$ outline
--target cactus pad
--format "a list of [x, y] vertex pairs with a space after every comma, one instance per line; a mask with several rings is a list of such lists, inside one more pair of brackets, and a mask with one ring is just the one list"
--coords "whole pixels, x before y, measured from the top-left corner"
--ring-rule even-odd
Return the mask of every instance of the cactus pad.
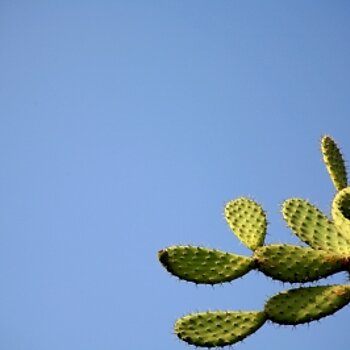
[[219, 347], [233, 344], [243, 339], [257, 330], [265, 323], [266, 319], [264, 312], [249, 312], [227, 311], [216, 311], [214, 312], [208, 312], [192, 314], [185, 316], [177, 321], [175, 325], [175, 332], [179, 338], [190, 344], [202, 347]]
[[225, 217], [228, 224], [231, 229], [241, 241], [244, 244], [250, 249], [254, 251], [257, 247], [263, 245], [266, 233], [267, 225], [266, 215], [261, 206], [252, 200], [247, 198], [238, 198], [238, 199], [228, 202], [225, 207]]
[[308, 202], [302, 199], [293, 198], [284, 202], [282, 210], [283, 216], [288, 225], [299, 238], [313, 248], [324, 250], [346, 255], [350, 253], [350, 246], [348, 241], [343, 236], [336, 227], [333, 222], [328, 219], [320, 210]]
[[332, 214], [334, 222], [338, 229], [340, 233], [350, 241], [350, 186], [338, 192], [335, 197], [332, 204]]
[[224, 252], [217, 250], [200, 247], [188, 246], [172, 246], [160, 251], [158, 254], [159, 259], [162, 264], [169, 272], [178, 277], [185, 280], [197, 283], [208, 284], [213, 284], [227, 282], [242, 276], [251, 270], [255, 264], [252, 258]]
[[350, 285], [330, 285], [328, 286], [320, 286], [291, 289], [278, 294], [269, 299], [265, 305], [265, 311], [268, 319], [278, 324], [293, 325], [311, 322], [332, 314], [340, 309], [350, 302]]
[[323, 155], [323, 159], [325, 163], [327, 170], [336, 189], [339, 191], [346, 187], [347, 187], [347, 174], [345, 164], [341, 153], [338, 147], [335, 142], [332, 138], [328, 136], [324, 136], [321, 141], [321, 150]]
[[347, 269], [350, 261], [350, 257], [345, 257], [325, 251], [317, 250], [310, 248], [284, 244], [276, 244], [261, 247], [256, 250], [254, 256], [257, 264], [257, 268], [266, 275], [284, 282], [297, 283], [311, 282], [326, 277], [330, 275]]

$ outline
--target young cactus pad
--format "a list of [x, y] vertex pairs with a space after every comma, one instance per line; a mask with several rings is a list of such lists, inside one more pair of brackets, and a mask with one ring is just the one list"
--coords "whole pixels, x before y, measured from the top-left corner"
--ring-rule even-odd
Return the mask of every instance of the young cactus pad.
[[266, 215], [261, 206], [252, 200], [245, 198], [238, 198], [238, 199], [228, 202], [225, 207], [225, 217], [229, 226], [236, 235], [241, 241], [244, 244], [250, 249], [254, 251], [259, 246], [263, 245], [266, 233], [267, 225]]
[[332, 138], [328, 136], [324, 136], [321, 140], [321, 150], [323, 155], [323, 159], [325, 163], [327, 170], [336, 189], [339, 191], [347, 187], [347, 173], [344, 160], [340, 151], [338, 147]]
[[[257, 270], [274, 279], [292, 283], [304, 283], [318, 280], [342, 271], [350, 274], [350, 188], [348, 184], [345, 163], [337, 145], [328, 135], [321, 139], [321, 149], [326, 168], [337, 191], [332, 204], [332, 219], [330, 219], [317, 208], [305, 200], [296, 198], [286, 200], [283, 205], [282, 213], [287, 224], [299, 239], [310, 247], [285, 244], [264, 245], [267, 227], [266, 215], [261, 206], [249, 198], [239, 198], [227, 203], [224, 212], [227, 223], [233, 232], [243, 244], [252, 250], [252, 255], [248, 257], [203, 247], [189, 246], [172, 246], [159, 251], [158, 259], [167, 271], [181, 279], [199, 284], [212, 284], [229, 282], [244, 275], [253, 269]], [[175, 324], [175, 333], [179, 338], [192, 345], [203, 347], [220, 347], [237, 343], [259, 329], [267, 320], [281, 325], [296, 325], [311, 322], [332, 314], [339, 310], [350, 302], [350, 283], [336, 285], [299, 287], [280, 292], [268, 299], [262, 311], [211, 311], [190, 314], [179, 319]]]

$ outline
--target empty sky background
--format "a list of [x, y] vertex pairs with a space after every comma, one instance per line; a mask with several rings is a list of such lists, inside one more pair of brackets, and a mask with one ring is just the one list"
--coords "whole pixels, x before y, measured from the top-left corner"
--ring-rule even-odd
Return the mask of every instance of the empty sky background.
[[[334, 190], [321, 160], [318, 141], [323, 134], [331, 134], [343, 148], [346, 159], [350, 159], [350, 1], [250, 1], [218, 0], [32, 1], [0, 0], [0, 348], [5, 350], [190, 349], [172, 334], [172, 326], [176, 318], [190, 312], [212, 309], [260, 310], [268, 296], [289, 287], [255, 272], [230, 284], [213, 288], [182, 282], [169, 275], [157, 262], [157, 250], [172, 244], [198, 244], [242, 254], [250, 254], [228, 229], [222, 214], [225, 201], [241, 196], [251, 196], [264, 206], [270, 222], [267, 242], [297, 242], [281, 218], [280, 205], [286, 199], [294, 196], [308, 199], [328, 213]], [[261, 349], [347, 349], [350, 308], [346, 307], [335, 315], [309, 326], [284, 327], [268, 324], [235, 348], [244, 350]], [[347, 280], [341, 274], [327, 282]]]

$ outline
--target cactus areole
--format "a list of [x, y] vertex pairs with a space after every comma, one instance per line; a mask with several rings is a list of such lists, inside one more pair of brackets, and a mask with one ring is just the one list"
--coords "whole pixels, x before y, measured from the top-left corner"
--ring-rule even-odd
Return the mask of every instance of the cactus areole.
[[[325, 165], [336, 190], [336, 194], [332, 202], [331, 219], [306, 200], [298, 198], [292, 198], [285, 201], [282, 207], [282, 215], [292, 232], [309, 247], [286, 244], [264, 244], [267, 228], [266, 214], [259, 204], [249, 198], [238, 198], [227, 203], [224, 210], [225, 218], [229, 227], [239, 240], [253, 252], [249, 257], [198, 246], [172, 246], [158, 251], [158, 259], [167, 271], [180, 279], [199, 284], [219, 284], [229, 282], [246, 274], [255, 269], [274, 279], [291, 283], [305, 283], [319, 280], [341, 271], [350, 272], [350, 191], [344, 159], [337, 145], [330, 136], [324, 136], [321, 140], [321, 151]], [[258, 330], [267, 320], [282, 325], [296, 325], [311, 322], [333, 314], [350, 302], [350, 284], [336, 284], [332, 285], [302, 286], [283, 291], [268, 299], [263, 310], [239, 311], [212, 311], [189, 314], [177, 320], [174, 329], [178, 337], [189, 344], [201, 347], [221, 347], [237, 343]]]

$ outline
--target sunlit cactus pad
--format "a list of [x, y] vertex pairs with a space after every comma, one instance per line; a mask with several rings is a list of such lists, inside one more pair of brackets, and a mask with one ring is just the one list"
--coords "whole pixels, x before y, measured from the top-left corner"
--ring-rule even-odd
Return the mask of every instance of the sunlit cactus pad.
[[[263, 208], [251, 199], [242, 197], [228, 202], [225, 207], [224, 214], [227, 224], [239, 240], [252, 251], [250, 256], [244, 256], [209, 248], [194, 246], [172, 246], [159, 251], [158, 259], [167, 271], [181, 279], [199, 284], [212, 284], [230, 282], [246, 274], [252, 270], [257, 270], [276, 280], [292, 283], [304, 283], [316, 281], [340, 272], [347, 274], [349, 280], [350, 268], [350, 189], [344, 160], [338, 147], [332, 138], [326, 136], [321, 139], [322, 156], [328, 172], [337, 192], [331, 203], [331, 218], [305, 199], [293, 198], [284, 201], [282, 208], [282, 215], [291, 231], [300, 239], [302, 245], [280, 244], [264, 244], [267, 228], [267, 219]], [[267, 321], [284, 325], [297, 325], [311, 322], [333, 314], [350, 302], [350, 284], [337, 284], [339, 285], [301, 286], [280, 292], [268, 299], [261, 311], [216, 311], [193, 313], [178, 319], [175, 325], [175, 332], [180, 339], [192, 345], [203, 347], [221, 347], [237, 343], [256, 331]]]
[[298, 237], [312, 248], [344, 254], [350, 254], [350, 244], [346, 237], [342, 234], [334, 223], [316, 207], [305, 200], [294, 198], [284, 202], [282, 210], [283, 216], [289, 226]]
[[243, 256], [228, 253], [217, 250], [200, 247], [188, 246], [172, 246], [160, 251], [158, 254], [159, 259], [163, 266], [171, 273], [181, 279], [197, 283], [212, 284], [228, 282], [242, 276], [251, 270], [254, 264], [254, 260], [250, 258]]
[[267, 224], [266, 216], [261, 206], [252, 200], [247, 198], [241, 198], [228, 202], [225, 207], [225, 217], [229, 226], [239, 239], [249, 248], [253, 250], [262, 245], [266, 234]]
[[325, 164], [332, 181], [338, 191], [348, 186], [347, 173], [344, 160], [341, 153], [339, 148], [334, 141], [330, 136], [324, 136], [321, 141], [321, 148]]
[[178, 320], [175, 325], [175, 332], [179, 338], [191, 344], [206, 347], [216, 347], [230, 345], [243, 339], [257, 330], [265, 323], [266, 317], [264, 312], [257, 312], [221, 311], [216, 311], [214, 312], [207, 312], [191, 314], [184, 317]]

